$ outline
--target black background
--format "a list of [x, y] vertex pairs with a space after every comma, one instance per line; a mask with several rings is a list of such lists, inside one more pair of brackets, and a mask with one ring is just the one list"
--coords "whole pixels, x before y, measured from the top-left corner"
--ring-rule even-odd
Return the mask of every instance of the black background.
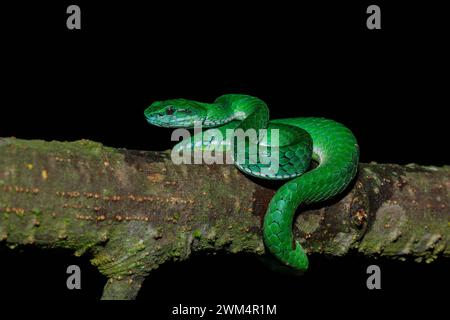
[[[170, 130], [148, 126], [142, 112], [152, 101], [181, 97], [210, 102], [223, 93], [244, 93], [260, 97], [269, 104], [272, 118], [307, 116], [323, 116], [342, 122], [354, 132], [360, 144], [362, 161], [443, 165], [450, 162], [448, 151], [448, 119], [443, 108], [448, 108], [448, 34], [445, 29], [445, 10], [436, 3], [403, 1], [388, 4], [380, 1], [352, 3], [344, 1], [284, 2], [236, 1], [208, 2], [188, 1], [145, 4], [128, 2], [88, 1], [32, 1], [1, 6], [2, 53], [0, 135], [29, 139], [64, 140], [91, 139], [109, 146], [148, 150], [162, 150], [171, 147]], [[310, 270], [305, 278], [274, 274], [259, 261], [247, 256], [219, 256], [198, 256], [187, 262], [164, 266], [148, 278], [138, 299], [152, 299], [152, 305], [166, 312], [168, 306], [189, 301], [197, 303], [222, 303], [229, 301], [274, 302], [289, 298], [293, 304], [306, 297], [355, 299], [390, 298], [428, 298], [445, 297], [444, 289], [448, 286], [449, 262], [441, 260], [430, 265], [369, 259], [357, 256], [331, 259], [312, 255]], [[89, 263], [88, 258], [73, 258], [69, 252], [49, 252], [27, 248], [21, 253], [2, 248], [0, 252], [0, 296], [19, 298], [99, 298], [105, 280]], [[83, 291], [68, 291], [65, 287], [65, 267], [75, 263], [83, 269]], [[366, 287], [366, 266], [377, 263], [382, 269], [382, 291], [369, 291]], [[379, 4], [382, 12], [382, 30], [366, 29], [366, 9], [369, 4]], [[82, 14], [82, 30], [66, 29], [66, 9], [69, 4], [79, 4]]]

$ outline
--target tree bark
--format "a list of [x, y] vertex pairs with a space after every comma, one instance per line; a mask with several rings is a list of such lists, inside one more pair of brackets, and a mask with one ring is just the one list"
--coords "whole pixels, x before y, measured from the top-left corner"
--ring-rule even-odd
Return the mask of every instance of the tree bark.
[[[267, 205], [278, 187], [266, 181], [247, 178], [232, 165], [173, 165], [169, 152], [137, 151], [110, 148], [91, 141], [61, 142], [28, 141], [11, 138], [0, 138], [0, 241], [12, 248], [28, 244], [52, 248], [72, 248], [77, 256], [89, 252], [92, 256], [91, 262], [109, 278], [102, 297], [106, 299], [134, 299], [143, 280], [151, 271], [166, 261], [187, 259], [194, 250], [224, 250], [231, 253], [246, 252], [263, 255], [265, 251], [261, 230], [262, 221]], [[294, 225], [294, 235], [309, 253], [339, 256], [355, 252], [369, 256], [383, 256], [429, 262], [450, 255], [449, 236], [449, 207], [450, 167], [384, 164], [360, 164], [358, 177], [344, 193], [331, 201], [306, 208], [301, 208]]]

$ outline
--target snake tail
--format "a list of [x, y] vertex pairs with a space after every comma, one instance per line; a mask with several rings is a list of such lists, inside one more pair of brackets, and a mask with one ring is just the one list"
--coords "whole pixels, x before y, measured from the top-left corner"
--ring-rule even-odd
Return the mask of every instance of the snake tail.
[[295, 118], [297, 119], [274, 120], [274, 122], [296, 125], [304, 129], [311, 135], [313, 142], [313, 159], [319, 164], [316, 168], [284, 184], [276, 193], [270, 202], [264, 219], [263, 232], [265, 243], [271, 252], [280, 260], [290, 266], [299, 270], [306, 270], [308, 266], [308, 258], [304, 250], [298, 241], [294, 242], [292, 230], [293, 219], [297, 208], [301, 205], [305, 205], [326, 200], [342, 192], [356, 175], [359, 153], [359, 149], [355, 138], [351, 131], [341, 124], [334, 121], [321, 118]]

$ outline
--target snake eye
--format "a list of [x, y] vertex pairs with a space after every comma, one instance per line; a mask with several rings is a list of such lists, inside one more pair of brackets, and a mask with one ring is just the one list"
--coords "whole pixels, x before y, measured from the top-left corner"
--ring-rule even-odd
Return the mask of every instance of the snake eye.
[[167, 107], [166, 112], [167, 115], [171, 115], [174, 114], [175, 110], [176, 109], [172, 106], [168, 106], [170, 107]]

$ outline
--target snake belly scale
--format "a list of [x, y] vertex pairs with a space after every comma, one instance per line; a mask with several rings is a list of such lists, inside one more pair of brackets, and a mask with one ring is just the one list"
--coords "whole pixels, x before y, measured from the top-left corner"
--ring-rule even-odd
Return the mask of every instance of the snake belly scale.
[[[193, 128], [195, 123], [201, 123], [203, 128], [214, 128], [223, 133], [228, 129], [238, 130], [261, 129], [278, 129], [279, 135], [278, 151], [279, 163], [277, 172], [262, 170], [267, 164], [234, 161], [235, 165], [244, 173], [263, 179], [280, 180], [289, 180], [275, 194], [269, 204], [264, 218], [263, 229], [264, 242], [269, 251], [283, 263], [299, 270], [306, 270], [308, 266], [308, 259], [304, 249], [293, 237], [292, 226], [295, 213], [299, 206], [324, 201], [342, 192], [356, 175], [359, 157], [359, 150], [356, 139], [351, 131], [342, 124], [329, 119], [308, 117], [269, 120], [269, 108], [262, 100], [252, 96], [237, 94], [227, 94], [218, 98], [212, 103], [207, 103], [184, 99], [175, 99], [155, 102], [144, 111], [147, 121], [153, 125], [170, 128]], [[201, 144], [194, 144], [195, 136], [189, 141], [182, 141], [174, 147], [180, 150], [187, 148], [191, 150], [198, 148], [204, 150], [212, 141], [200, 139]], [[245, 160], [249, 159], [251, 153], [249, 145], [244, 145]], [[221, 142], [224, 149], [229, 148], [233, 141], [226, 140]], [[308, 172], [312, 160], [319, 164]], [[265, 144], [270, 145], [271, 141], [269, 137]], [[259, 136], [257, 142], [263, 144]]]

